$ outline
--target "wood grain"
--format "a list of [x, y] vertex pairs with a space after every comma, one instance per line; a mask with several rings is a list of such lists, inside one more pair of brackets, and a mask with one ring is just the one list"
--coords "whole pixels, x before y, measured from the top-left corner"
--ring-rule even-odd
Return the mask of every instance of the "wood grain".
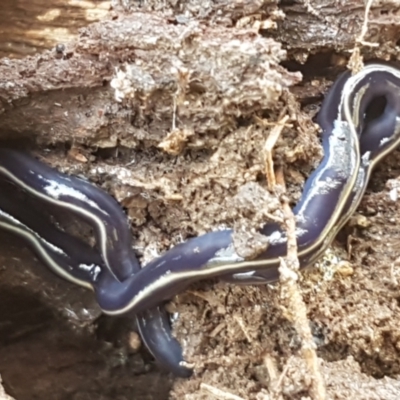
[[110, 1], [94, 0], [90, 1], [68, 0], [3, 0], [1, 4], [0, 19], [0, 57], [20, 58], [29, 55], [51, 48], [56, 44], [70, 41], [77, 33], [79, 29], [103, 18], [108, 12], [110, 5]]

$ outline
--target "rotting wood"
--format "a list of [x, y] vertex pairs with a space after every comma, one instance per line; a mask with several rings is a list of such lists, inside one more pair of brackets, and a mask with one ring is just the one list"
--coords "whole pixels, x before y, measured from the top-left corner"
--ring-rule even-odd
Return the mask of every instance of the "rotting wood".
[[84, 1], [74, 0], [32, 0], [28, 1], [20, 0], [2, 0], [0, 16], [0, 58], [5, 57], [20, 58], [28, 55], [32, 55], [50, 48], [59, 43], [61, 45], [70, 41], [76, 36], [78, 29], [103, 18], [107, 15], [110, 7], [110, 2], [103, 0], [88, 0]]

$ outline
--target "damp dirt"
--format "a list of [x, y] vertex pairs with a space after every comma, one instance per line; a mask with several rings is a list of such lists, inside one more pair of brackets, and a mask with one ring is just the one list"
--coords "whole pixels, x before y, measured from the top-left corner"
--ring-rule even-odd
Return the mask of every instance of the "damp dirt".
[[[278, 20], [273, 1], [257, 16], [244, 21], [240, 6], [223, 8], [228, 19], [221, 21], [211, 7], [207, 14], [216, 24], [205, 24], [195, 2], [191, 3], [196, 22], [180, 17], [160, 16], [156, 3], [148, 2], [149, 10], [133, 5], [134, 14], [115, 14], [107, 20], [84, 29], [76, 41], [66, 45], [63, 54], [51, 51], [19, 60], [0, 59], [0, 136], [5, 142], [29, 150], [42, 161], [66, 173], [84, 176], [114, 196], [123, 206], [131, 223], [134, 248], [143, 265], [178, 243], [207, 232], [228, 227], [242, 233], [238, 238], [245, 251], [249, 246], [249, 234], [280, 215], [278, 198], [269, 192], [265, 171], [264, 141], [283, 114], [290, 117], [273, 151], [275, 165], [283, 168], [288, 195], [293, 206], [299, 199], [306, 179], [318, 165], [323, 154], [318, 128], [313, 121], [326, 91], [345, 66], [321, 55], [300, 66], [302, 76], [288, 62], [286, 70], [281, 64], [288, 58], [298, 63], [300, 48], [294, 57], [277, 42], [258, 33], [253, 24], [261, 20]], [[54, 278], [16, 238], [0, 233], [0, 371], [6, 392], [17, 400], [43, 399], [185, 399], [189, 400], [212, 399], [309, 399], [311, 379], [300, 351], [301, 343], [282, 300], [280, 285], [238, 286], [213, 280], [196, 283], [166, 304], [174, 318], [174, 333], [183, 346], [186, 360], [195, 366], [191, 379], [175, 379], [156, 364], [137, 338], [132, 320], [103, 317], [91, 293]], [[329, 399], [398, 399], [400, 391], [399, 281], [400, 277], [400, 152], [395, 151], [377, 166], [358, 210], [336, 239], [321, 261], [300, 274], [299, 283]], [[245, 28], [231, 30], [238, 19]]]

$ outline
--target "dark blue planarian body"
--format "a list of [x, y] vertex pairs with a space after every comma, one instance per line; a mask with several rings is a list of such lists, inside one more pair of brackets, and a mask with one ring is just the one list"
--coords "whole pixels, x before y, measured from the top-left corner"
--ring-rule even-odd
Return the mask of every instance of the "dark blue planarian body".
[[[107, 315], [135, 314], [144, 341], [156, 358], [179, 376], [189, 376], [191, 372], [183, 363], [181, 347], [171, 334], [166, 314], [160, 304], [200, 279], [217, 277], [240, 284], [268, 283], [277, 280], [280, 257], [285, 256], [287, 244], [285, 232], [275, 223], [266, 224], [260, 231], [270, 240], [266, 251], [253, 260], [246, 260], [235, 251], [231, 230], [214, 231], [179, 244], [141, 269], [131, 247], [131, 237], [126, 218], [118, 204], [107, 194], [84, 180], [62, 174], [48, 167], [25, 154], [7, 149], [0, 149], [0, 227], [24, 238], [38, 255], [56, 274], [74, 283], [94, 289], [98, 303]], [[363, 194], [373, 167], [400, 143], [400, 70], [383, 64], [369, 64], [354, 76], [347, 72], [341, 75], [326, 96], [318, 116], [318, 122], [322, 129], [323, 160], [307, 180], [300, 200], [294, 209], [299, 260], [302, 267], [308, 266], [319, 258], [358, 205]], [[77, 215], [93, 227], [97, 244], [96, 250], [57, 228], [43, 211], [33, 215], [23, 209], [15, 190], [21, 190], [34, 201]]]
[[[24, 153], [10, 149], [0, 148], [0, 228], [23, 238], [43, 262], [57, 275], [73, 283], [92, 289], [100, 282], [106, 281], [117, 285], [140, 270], [140, 265], [132, 249], [132, 239], [126, 216], [117, 202], [105, 192], [83, 179], [63, 174], [38, 161]], [[163, 307], [158, 306], [152, 309], [147, 309], [136, 315], [137, 326], [145, 344], [156, 359], [175, 374], [184, 377], [190, 376], [191, 370], [182, 365], [183, 357], [181, 347], [172, 334], [167, 315]], [[54, 214], [66, 212], [74, 214], [89, 224], [95, 232], [97, 249], [91, 247], [83, 241], [59, 229], [52, 219]]]

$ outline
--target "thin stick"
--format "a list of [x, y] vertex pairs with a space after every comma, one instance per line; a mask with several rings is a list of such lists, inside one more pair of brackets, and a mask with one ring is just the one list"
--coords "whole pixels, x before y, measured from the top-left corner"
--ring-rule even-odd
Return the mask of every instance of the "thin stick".
[[[287, 300], [289, 312], [292, 314], [293, 324], [301, 340], [301, 350], [311, 377], [311, 394], [313, 399], [318, 400], [326, 400], [326, 391], [323, 377], [320, 370], [318, 360], [316, 353], [316, 346], [312, 334], [307, 316], [307, 309], [302, 297], [297, 283], [298, 279], [299, 264], [297, 247], [295, 218], [290, 206], [287, 196], [283, 195], [281, 199], [284, 217], [284, 223], [287, 235], [287, 257], [281, 259], [280, 272], [280, 281], [282, 284], [282, 291], [284, 296]], [[283, 182], [283, 171], [279, 170], [280, 177], [279, 181]]]
[[369, 15], [370, 9], [374, 0], [367, 0], [365, 8], [364, 19], [360, 35], [357, 37], [356, 42], [357, 42], [364, 45], [376, 47], [379, 46], [379, 43], [375, 43], [365, 42], [364, 39], [366, 34], [368, 30]]
[[[326, 391], [324, 381], [321, 372], [319, 368], [317, 356], [315, 351], [316, 347], [312, 335], [307, 316], [307, 311], [306, 306], [303, 300], [297, 283], [298, 279], [298, 271], [300, 266], [298, 258], [295, 217], [290, 207], [288, 197], [283, 193], [286, 191], [282, 167], [277, 170], [277, 175], [275, 176], [272, 154], [272, 147], [267, 142], [263, 149], [267, 152], [265, 155], [267, 178], [269, 181], [269, 185], [276, 194], [281, 193], [281, 204], [284, 217], [284, 226], [286, 230], [287, 238], [287, 256], [281, 259], [281, 264], [279, 269], [282, 295], [286, 300], [288, 305], [288, 309], [292, 316], [293, 324], [302, 342], [301, 350], [311, 377], [311, 383], [310, 394], [314, 400], [326, 400]], [[282, 120], [286, 122], [288, 117], [283, 117], [276, 126], [276, 131], [272, 130], [274, 134], [270, 142], [275, 144], [283, 128]]]
[[203, 389], [214, 395], [216, 398], [226, 400], [246, 400], [243, 398], [235, 395], [228, 392], [223, 391], [210, 385], [203, 383], [200, 384], [201, 389]]
[[273, 149], [285, 125], [290, 116], [286, 115], [280, 119], [273, 128], [268, 136], [267, 141], [266, 139], [264, 147], [265, 167], [265, 172], [267, 180], [269, 190], [274, 191], [276, 184], [275, 176], [273, 168], [273, 161], [272, 157]]
[[363, 61], [360, 48], [362, 46], [366, 46], [375, 47], [379, 46], [379, 43], [373, 43], [364, 41], [365, 36], [368, 31], [369, 14], [372, 4], [374, 0], [367, 0], [365, 7], [364, 19], [360, 34], [356, 39], [352, 54], [349, 60], [348, 64], [348, 68], [354, 73], [359, 72], [363, 67]]

